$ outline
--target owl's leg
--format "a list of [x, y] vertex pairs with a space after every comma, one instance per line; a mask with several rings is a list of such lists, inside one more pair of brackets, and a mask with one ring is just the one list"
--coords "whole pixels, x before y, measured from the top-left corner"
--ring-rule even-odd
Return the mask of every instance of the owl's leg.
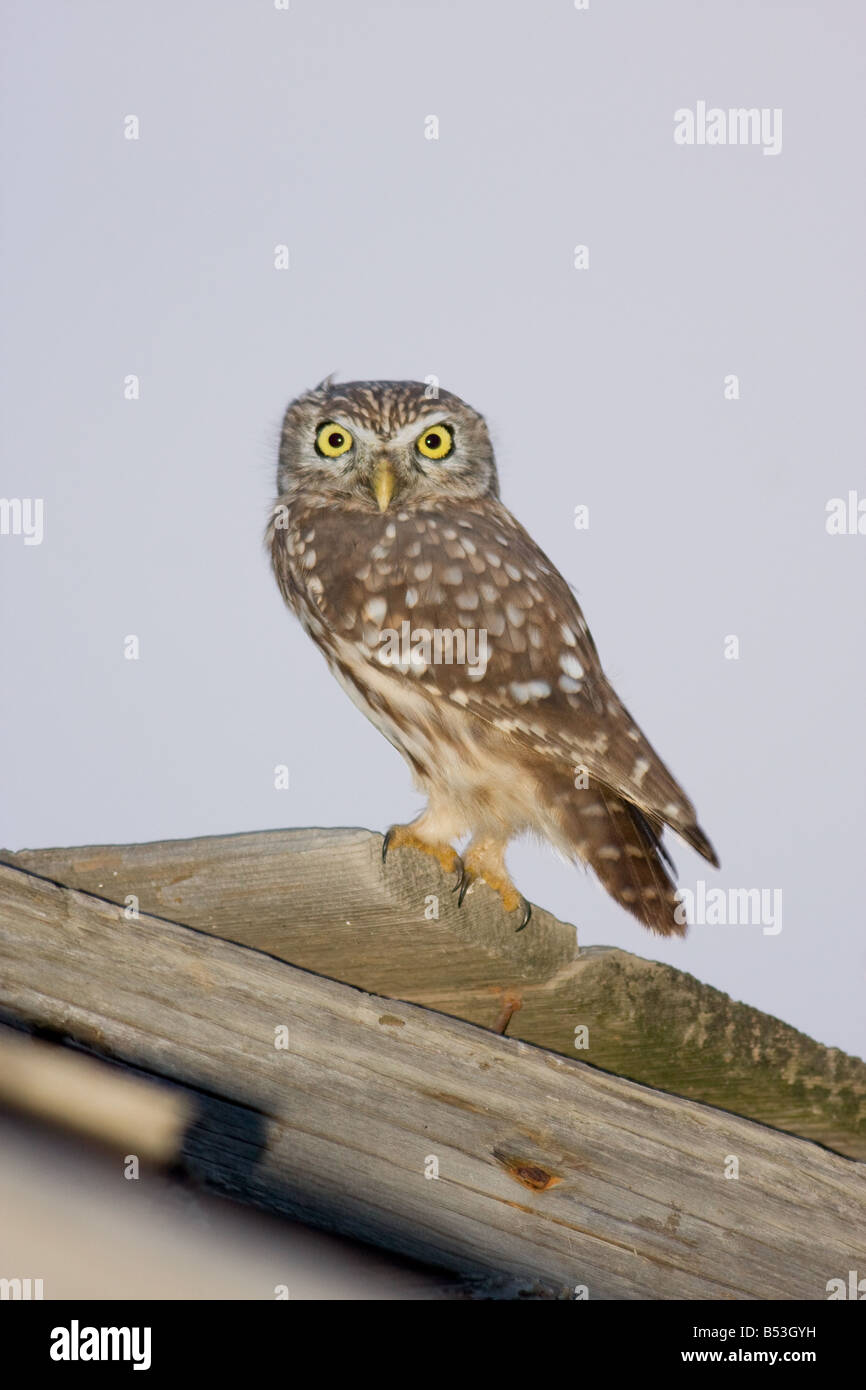
[[516, 930], [521, 931], [527, 926], [531, 918], [531, 906], [515, 887], [508, 874], [505, 864], [506, 843], [499, 839], [478, 836], [472, 840], [464, 857], [463, 872], [459, 888], [458, 904], [462, 904], [467, 891], [475, 880], [481, 879], [500, 896], [504, 908], [508, 913], [521, 909], [521, 921]]
[[392, 826], [384, 836], [382, 850], [383, 863], [391, 849], [412, 848], [432, 856], [440, 865], [446, 873], [457, 873], [462, 876], [463, 870], [462, 860], [449, 842], [461, 833], [460, 827], [455, 827], [451, 817], [438, 814], [430, 807], [422, 815], [409, 824]]

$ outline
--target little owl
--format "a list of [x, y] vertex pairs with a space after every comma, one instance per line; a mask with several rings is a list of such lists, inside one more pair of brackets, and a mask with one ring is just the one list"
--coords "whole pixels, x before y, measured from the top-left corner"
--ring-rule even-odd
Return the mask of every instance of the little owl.
[[[339, 385], [329, 379], [287, 407], [279, 450], [278, 494], [267, 536], [279, 590], [352, 699], [406, 759], [429, 805], [413, 823], [391, 827], [382, 850], [410, 847], [427, 853], [458, 876], [459, 902], [474, 879], [484, 879], [525, 927], [530, 909], [508, 878], [504, 855], [512, 836], [535, 831], [565, 854], [590, 866], [608, 893], [648, 928], [663, 935], [683, 934], [670, 861], [660, 837], [666, 824], [714, 865], [718, 862], [692, 805], [618, 699], [603, 671], [595, 645], [568, 583], [501, 502], [493, 450], [483, 417], [458, 397], [411, 382], [356, 382]], [[451, 842], [470, 835], [462, 860]]]

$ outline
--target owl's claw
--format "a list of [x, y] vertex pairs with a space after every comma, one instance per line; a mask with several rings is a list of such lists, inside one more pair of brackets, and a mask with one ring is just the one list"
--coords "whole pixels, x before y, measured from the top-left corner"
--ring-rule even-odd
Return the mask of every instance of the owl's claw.
[[521, 923], [516, 930], [515, 934], [523, 930], [528, 926], [532, 916], [532, 905], [525, 898], [521, 898], [521, 902], [523, 910], [523, 915]]
[[414, 831], [412, 825], [404, 826], [396, 825], [389, 828], [383, 837], [382, 850], [382, 862], [385, 863], [390, 849], [411, 848], [431, 856], [435, 859], [446, 873], [455, 872], [458, 876], [458, 887], [462, 880], [463, 870], [463, 862], [451, 845], [446, 843], [436, 844], [419, 837]]
[[453, 872], [456, 880], [451, 891], [457, 895], [457, 907], [461, 907], [469, 890], [477, 879], [482, 879], [497, 893], [506, 912], [521, 911], [521, 921], [515, 932], [524, 931], [532, 917], [532, 905], [517, 891], [506, 873], [500, 856], [485, 855], [480, 847], [470, 848], [468, 865], [448, 843], [435, 844], [418, 836], [413, 827], [396, 825], [389, 828], [383, 837], [382, 860], [385, 864], [390, 848], [413, 848], [434, 857], [445, 872]]
[[523, 896], [518, 894], [510, 883], [506, 885], [496, 880], [492, 882], [483, 875], [471, 872], [460, 860], [457, 884], [452, 891], [457, 893], [457, 906], [461, 907], [469, 889], [478, 878], [482, 878], [500, 897], [507, 912], [521, 908], [521, 923], [516, 929], [516, 933], [525, 929], [530, 922], [532, 915], [532, 906]]

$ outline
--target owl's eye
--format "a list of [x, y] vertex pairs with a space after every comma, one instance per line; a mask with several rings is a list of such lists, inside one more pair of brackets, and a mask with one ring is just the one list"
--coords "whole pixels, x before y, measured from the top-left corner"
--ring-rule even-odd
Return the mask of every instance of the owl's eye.
[[347, 429], [332, 422], [327, 422], [319, 427], [316, 438], [316, 448], [319, 454], [328, 458], [336, 458], [346, 453], [352, 447], [353, 437]]
[[434, 460], [440, 460], [448, 456], [453, 448], [453, 434], [447, 426], [440, 424], [429, 429], [416, 440], [416, 448], [424, 457]]

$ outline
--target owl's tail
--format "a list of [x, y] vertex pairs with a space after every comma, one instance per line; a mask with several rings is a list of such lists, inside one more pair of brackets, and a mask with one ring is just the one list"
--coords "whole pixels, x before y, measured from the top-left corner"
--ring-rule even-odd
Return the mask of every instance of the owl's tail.
[[570, 856], [578, 858], [590, 867], [608, 893], [623, 907], [654, 933], [666, 936], [685, 935], [687, 928], [684, 912], [676, 896], [675, 869], [661, 840], [662, 823], [655, 823], [641, 810], [599, 782], [592, 780], [588, 787], [576, 790], [570, 781], [567, 788], [558, 788], [552, 806], [559, 831], [557, 842]]

